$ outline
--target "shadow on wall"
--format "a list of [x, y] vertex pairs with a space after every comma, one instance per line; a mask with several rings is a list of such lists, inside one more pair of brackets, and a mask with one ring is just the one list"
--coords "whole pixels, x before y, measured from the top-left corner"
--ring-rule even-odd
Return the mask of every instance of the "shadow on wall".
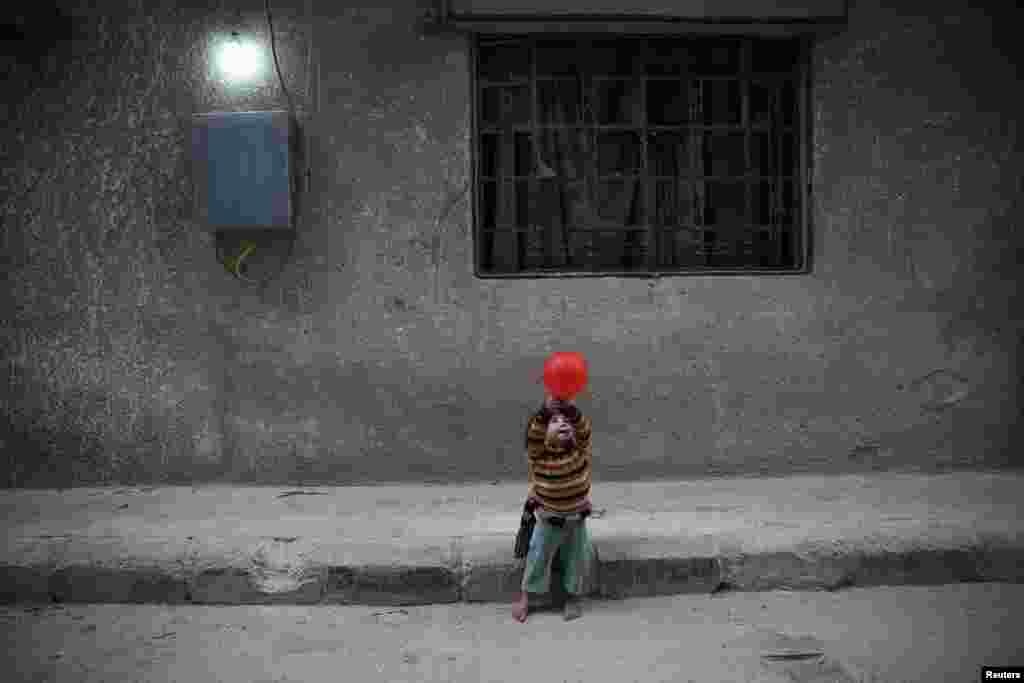
[[[22, 67], [28, 66], [35, 75], [41, 79], [45, 76], [45, 71], [52, 69], [57, 65], [46, 60], [60, 47], [79, 37], [77, 24], [71, 16], [59, 8], [56, 3], [44, 1], [20, 2], [18, 9], [7, 9], [0, 18], [0, 40], [4, 45], [5, 58], [13, 59]], [[24, 84], [30, 87], [38, 87], [39, 82]]]

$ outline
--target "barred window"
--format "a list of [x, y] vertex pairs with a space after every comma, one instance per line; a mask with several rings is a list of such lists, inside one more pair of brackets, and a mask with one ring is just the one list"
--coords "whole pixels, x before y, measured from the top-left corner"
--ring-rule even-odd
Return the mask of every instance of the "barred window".
[[800, 39], [747, 37], [628, 37], [550, 36], [478, 36], [475, 45], [474, 165], [477, 274], [482, 277], [561, 275], [649, 275], [674, 273], [799, 272], [805, 268], [806, 219], [806, 45]]

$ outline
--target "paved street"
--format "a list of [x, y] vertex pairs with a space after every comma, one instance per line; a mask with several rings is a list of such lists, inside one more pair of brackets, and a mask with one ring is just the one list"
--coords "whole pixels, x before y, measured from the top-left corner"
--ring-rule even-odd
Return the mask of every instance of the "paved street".
[[454, 681], [585, 681], [589, 683], [639, 681], [723, 682], [740, 681], [820, 683], [929, 681], [976, 682], [981, 665], [1024, 665], [1021, 618], [1024, 613], [1024, 585], [987, 583], [932, 586], [857, 588], [835, 592], [727, 593], [590, 602], [582, 619], [566, 624], [557, 611], [537, 612], [523, 626], [512, 621], [510, 604], [458, 604], [396, 608], [355, 606], [213, 606], [87, 605], [13, 606], [0, 608], [4, 681], [112, 683], [130, 681], [198, 683], [296, 681]]

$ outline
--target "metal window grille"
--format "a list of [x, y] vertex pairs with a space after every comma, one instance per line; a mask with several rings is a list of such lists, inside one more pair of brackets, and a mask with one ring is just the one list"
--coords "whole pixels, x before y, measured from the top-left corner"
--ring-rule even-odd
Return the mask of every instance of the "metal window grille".
[[474, 47], [474, 157], [477, 274], [484, 277], [566, 275], [630, 275], [805, 272], [807, 236], [807, 44], [799, 39], [744, 37], [618, 37], [573, 35], [569, 36], [479, 36]]

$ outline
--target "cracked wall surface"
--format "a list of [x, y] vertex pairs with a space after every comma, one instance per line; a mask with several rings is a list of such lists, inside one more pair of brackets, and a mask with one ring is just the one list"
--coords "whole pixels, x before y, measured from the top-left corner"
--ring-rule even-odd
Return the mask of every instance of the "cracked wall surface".
[[591, 395], [579, 401], [595, 422], [595, 480], [1020, 465], [1021, 322], [1017, 283], [1021, 255], [1022, 144], [1010, 86], [1018, 82], [1011, 9], [981, 11], [963, 2], [851, 2], [849, 28], [815, 47], [813, 62], [813, 272], [796, 276], [480, 280], [473, 275], [470, 198], [470, 60], [465, 37], [425, 34], [417, 27], [426, 5], [409, 0], [353, 9], [320, 2], [272, 3], [281, 69], [308, 139], [311, 170], [292, 258], [266, 287], [240, 284], [216, 262], [214, 237], [194, 220], [187, 123], [193, 113], [284, 108], [287, 104], [272, 70], [254, 85], [234, 89], [217, 78], [211, 58], [213, 40], [234, 30], [268, 44], [261, 1], [210, 7], [201, 3], [59, 3], [70, 21], [27, 57], [2, 57], [8, 88], [3, 135], [1, 356], [9, 374], [0, 409], [0, 461], [6, 486], [225, 481], [269, 483], [526, 479], [521, 429], [542, 393], [535, 379], [549, 350], [580, 350], [591, 362]]

